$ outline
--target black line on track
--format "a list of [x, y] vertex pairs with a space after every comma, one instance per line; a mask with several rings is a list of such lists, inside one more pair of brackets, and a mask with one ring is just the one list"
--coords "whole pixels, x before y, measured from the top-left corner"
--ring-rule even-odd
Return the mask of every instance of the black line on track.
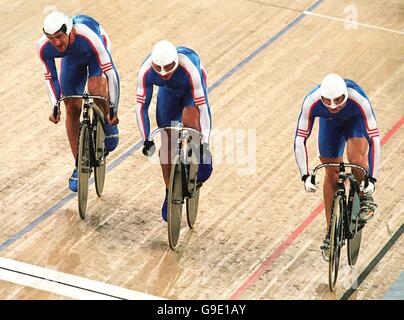
[[82, 287], [74, 285], [59, 281], [54, 280], [39, 276], [24, 272], [11, 269], [2, 267], [0, 267], [0, 269], [20, 274], [47, 281], [56, 283], [70, 287], [98, 294], [114, 298], [121, 300], [127, 300], [127, 299], [109, 294], [102, 292]]
[[351, 296], [357, 289], [381, 260], [391, 248], [397, 241], [400, 237], [404, 231], [404, 224], [402, 224], [394, 234], [379, 252], [359, 276], [352, 286], [348, 289], [340, 299], [341, 300], [348, 300]]

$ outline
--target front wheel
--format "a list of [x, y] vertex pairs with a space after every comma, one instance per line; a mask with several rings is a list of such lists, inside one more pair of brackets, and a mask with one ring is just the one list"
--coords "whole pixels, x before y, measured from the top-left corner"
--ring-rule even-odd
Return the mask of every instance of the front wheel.
[[343, 229], [344, 199], [338, 194], [334, 199], [333, 204], [333, 208], [331, 218], [330, 240], [329, 263], [329, 287], [331, 291], [335, 290], [338, 274], [339, 267], [340, 255], [342, 243], [343, 232], [342, 227]]
[[178, 241], [180, 232], [182, 215], [183, 198], [182, 181], [182, 164], [178, 155], [176, 155], [172, 162], [170, 175], [170, 179], [168, 191], [168, 212], [167, 214], [168, 230], [169, 247], [173, 250], [176, 248]]
[[88, 125], [84, 122], [81, 126], [80, 130], [78, 150], [78, 200], [79, 214], [81, 219], [85, 219], [86, 208], [87, 204], [88, 192], [88, 182], [90, 175], [91, 171], [90, 160], [90, 134]]

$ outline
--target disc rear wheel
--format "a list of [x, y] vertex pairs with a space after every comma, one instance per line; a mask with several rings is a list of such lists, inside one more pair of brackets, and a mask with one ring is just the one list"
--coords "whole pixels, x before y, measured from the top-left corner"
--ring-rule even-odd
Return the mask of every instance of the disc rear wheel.
[[199, 202], [200, 186], [197, 181], [197, 174], [199, 166], [198, 161], [196, 154], [197, 148], [190, 148], [189, 153], [190, 162], [189, 165], [189, 170], [188, 189], [192, 195], [192, 197], [186, 199], [186, 203], [187, 221], [189, 228], [193, 228], [197, 215]]
[[105, 152], [105, 145], [104, 141], [105, 139], [105, 135], [101, 120], [98, 119], [96, 124], [95, 139], [95, 158], [98, 162], [98, 166], [95, 167], [95, 180], [96, 192], [99, 197], [101, 196], [103, 191], [105, 180], [106, 163]]
[[347, 249], [348, 263], [352, 266], [356, 264], [358, 257], [361, 243], [362, 235], [362, 228], [363, 226], [359, 220], [360, 206], [359, 187], [355, 179], [351, 176], [349, 180], [350, 182], [349, 187], [348, 216], [350, 220], [349, 223], [349, 238], [347, 242]]

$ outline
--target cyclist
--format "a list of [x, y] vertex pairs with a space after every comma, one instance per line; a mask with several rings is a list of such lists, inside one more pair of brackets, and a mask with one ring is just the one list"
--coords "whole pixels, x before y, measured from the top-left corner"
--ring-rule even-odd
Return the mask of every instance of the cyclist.
[[[369, 100], [362, 88], [352, 80], [347, 80], [336, 74], [329, 74], [304, 99], [299, 117], [294, 143], [294, 151], [297, 164], [307, 192], [315, 192], [318, 183], [311, 183], [311, 176], [308, 171], [308, 160], [306, 146], [306, 142], [311, 132], [315, 118], [319, 116], [318, 143], [318, 149], [321, 163], [329, 162], [338, 163], [343, 161], [344, 148], [346, 144], [348, 162], [362, 166], [368, 170], [368, 176], [364, 177], [357, 169], [352, 171], [360, 184], [361, 192], [361, 198], [360, 219], [365, 223], [372, 217], [377, 206], [374, 201], [372, 195], [374, 191], [380, 159], [380, 139], [374, 112]], [[323, 191], [327, 224], [327, 233], [321, 247], [326, 257], [328, 256], [329, 244], [329, 231], [333, 197], [337, 187], [338, 167], [327, 167], [325, 177]]]
[[[107, 104], [103, 101], [94, 101], [103, 110], [106, 121], [105, 131], [106, 136], [105, 143], [106, 150], [109, 152], [115, 149], [119, 140], [119, 133], [117, 125], [119, 121], [117, 114], [119, 101], [119, 76], [114, 66], [110, 52], [110, 39], [99, 23], [89, 16], [81, 15], [70, 17], [61, 12], [53, 11], [44, 18], [43, 29], [43, 34], [37, 42], [39, 55], [44, 67], [45, 84], [52, 108], [61, 96], [76, 95], [82, 95], [87, 81], [89, 94], [110, 97], [114, 107], [114, 118], [110, 118]], [[72, 153], [75, 160], [75, 167], [69, 181], [69, 187], [72, 191], [77, 192], [77, 159], [78, 139], [80, 128], [80, 118], [82, 103], [82, 99], [65, 99], [66, 111], [66, 130]], [[54, 118], [53, 107], [49, 120], [55, 124], [60, 121], [60, 113]], [[59, 80], [55, 62], [55, 58], [61, 58], [60, 73], [60, 82]]]
[[[146, 156], [151, 154], [151, 150], [155, 145], [147, 139], [150, 133], [150, 123], [148, 113], [153, 91], [153, 84], [159, 87], [157, 96], [156, 111], [157, 124], [159, 128], [170, 126], [177, 122], [181, 121], [185, 127], [190, 127], [202, 132], [203, 136], [201, 147], [202, 158], [197, 175], [199, 181], [204, 182], [210, 177], [212, 170], [212, 158], [209, 148], [209, 141], [211, 125], [211, 114], [208, 101], [207, 88], [207, 75], [198, 54], [191, 49], [184, 47], [176, 47], [169, 41], [163, 40], [156, 43], [151, 53], [143, 63], [138, 74], [137, 95], [137, 105], [136, 110], [137, 122], [144, 144], [142, 152]], [[160, 152], [160, 161], [166, 189], [165, 197], [162, 208], [162, 217], [167, 222], [168, 189], [171, 164], [171, 148], [175, 146], [169, 134], [162, 136], [162, 144]]]

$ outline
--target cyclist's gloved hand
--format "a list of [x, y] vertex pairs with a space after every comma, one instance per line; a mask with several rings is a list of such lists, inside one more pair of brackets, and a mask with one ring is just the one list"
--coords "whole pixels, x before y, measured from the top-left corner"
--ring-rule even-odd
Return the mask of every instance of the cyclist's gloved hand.
[[364, 182], [363, 180], [360, 186], [360, 191], [361, 191], [366, 195], [371, 195], [374, 193], [375, 189], [375, 184], [377, 180], [375, 178], [371, 177], [365, 177]]
[[59, 108], [57, 107], [59, 106], [54, 106], [53, 110], [49, 117], [49, 120], [54, 123], [57, 124], [60, 120], [61, 112]]
[[156, 149], [155, 145], [153, 141], [149, 141], [147, 138], [144, 142], [142, 152], [145, 156], [152, 156], [154, 153]]
[[307, 175], [302, 176], [302, 180], [304, 183], [305, 188], [306, 192], [315, 192], [317, 188], [318, 184], [319, 183], [315, 181], [315, 176], [310, 175], [306, 174]]

